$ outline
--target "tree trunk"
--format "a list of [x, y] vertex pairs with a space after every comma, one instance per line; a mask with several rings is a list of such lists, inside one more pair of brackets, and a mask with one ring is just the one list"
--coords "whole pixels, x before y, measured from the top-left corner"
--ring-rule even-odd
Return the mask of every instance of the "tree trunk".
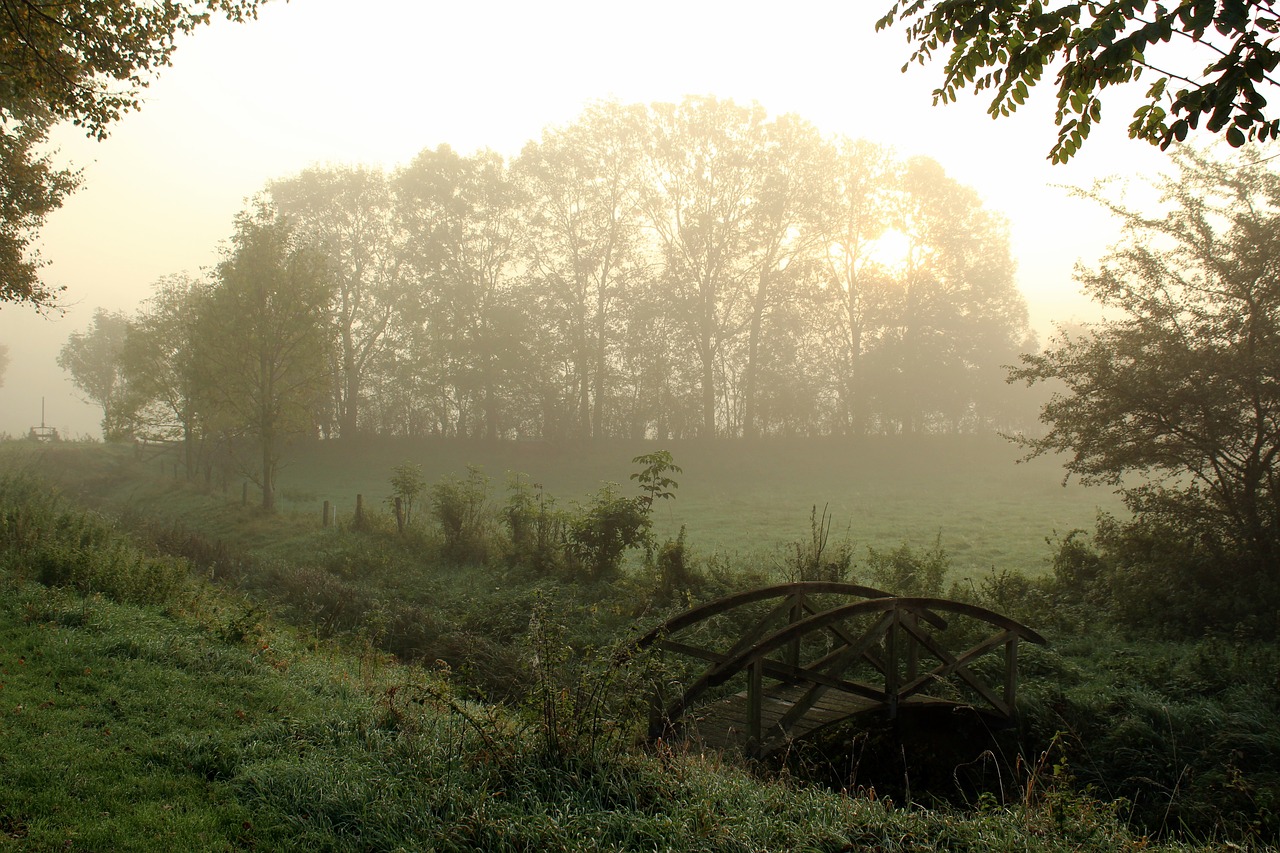
[[746, 438], [755, 438], [758, 434], [758, 356], [767, 296], [767, 274], [761, 273], [753, 304], [748, 346], [748, 356], [743, 385], [744, 406], [742, 434]]
[[606, 389], [607, 351], [606, 341], [607, 331], [605, 312], [607, 308], [603, 280], [597, 298], [595, 355], [596, 359], [591, 420], [591, 437], [597, 440], [605, 437], [604, 422], [604, 404]]
[[348, 349], [344, 354], [344, 398], [339, 429], [341, 438], [347, 440], [356, 439], [358, 426], [359, 392], [359, 373], [350, 350], [351, 342], [344, 339], [344, 348]]
[[716, 434], [716, 394], [714, 382], [714, 360], [709, 342], [704, 345], [704, 354], [702, 360], [702, 403], [703, 413], [702, 436], [708, 438], [714, 438]]
[[262, 509], [267, 512], [273, 512], [276, 504], [275, 495], [273, 448], [274, 441], [271, 432], [266, 432], [262, 437]]

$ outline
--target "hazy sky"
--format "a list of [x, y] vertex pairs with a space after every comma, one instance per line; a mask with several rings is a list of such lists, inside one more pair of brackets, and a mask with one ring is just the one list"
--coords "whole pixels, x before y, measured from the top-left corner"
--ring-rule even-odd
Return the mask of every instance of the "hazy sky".
[[1104, 214], [1053, 185], [1090, 185], [1096, 177], [1156, 175], [1166, 164], [1162, 153], [1124, 135], [1131, 107], [1113, 102], [1081, 154], [1070, 165], [1051, 167], [1045, 157], [1055, 138], [1051, 92], [1044, 90], [1013, 118], [992, 121], [977, 97], [933, 108], [930, 93], [940, 80], [940, 65], [899, 71], [909, 52], [901, 30], [873, 31], [883, 3], [858, 0], [767, 2], [751, 0], [651, 0], [643, 4], [588, 2], [428, 2], [424, 0], [297, 0], [267, 4], [258, 21], [239, 26], [219, 22], [182, 42], [173, 63], [147, 91], [143, 110], [124, 119], [105, 143], [88, 142], [66, 127], [55, 136], [63, 158], [83, 168], [84, 186], [49, 221], [41, 240], [48, 281], [67, 286], [65, 317], [45, 320], [26, 307], [0, 306], [0, 342], [10, 346], [11, 362], [0, 390], [0, 433], [21, 434], [40, 420], [41, 396], [47, 398], [47, 422], [70, 436], [98, 433], [99, 410], [83, 404], [54, 359], [69, 333], [87, 327], [95, 307], [132, 312], [161, 275], [212, 266], [243, 202], [271, 179], [286, 177], [314, 163], [403, 165], [422, 148], [446, 143], [465, 153], [485, 146], [511, 157], [548, 125], [568, 123], [593, 99], [614, 98], [624, 102], [676, 101], [688, 94], [710, 94], [763, 105], [771, 116], [795, 111], [822, 129], [891, 145], [902, 155], [927, 154], [1009, 220], [1020, 283], [1038, 330], [1090, 311], [1070, 275], [1076, 260], [1094, 261], [1114, 237], [1114, 226]]

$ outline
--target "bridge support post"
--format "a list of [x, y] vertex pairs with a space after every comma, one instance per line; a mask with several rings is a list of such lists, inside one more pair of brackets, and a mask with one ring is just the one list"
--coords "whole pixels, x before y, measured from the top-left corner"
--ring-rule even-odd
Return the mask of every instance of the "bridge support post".
[[[805, 616], [804, 603], [804, 597], [802, 593], [796, 595], [793, 599], [789, 615], [789, 624], [799, 623]], [[791, 666], [799, 666], [800, 658], [800, 639], [796, 638], [790, 645], [788, 651], [788, 661]]]
[[901, 615], [896, 604], [891, 611], [891, 619], [885, 635], [885, 649], [886, 653], [885, 668], [885, 697], [889, 719], [896, 719], [898, 710], [899, 674], [898, 670], [899, 664], [898, 643]]
[[1009, 717], [1016, 717], [1016, 698], [1017, 682], [1018, 636], [1010, 631], [1009, 638], [1005, 645], [1005, 656], [1006, 674], [1004, 689], [1004, 701], [1009, 710]]
[[912, 682], [917, 678], [919, 667], [919, 644], [915, 638], [915, 633], [918, 629], [919, 625], [918, 617], [913, 613], [903, 614], [902, 620], [906, 630], [902, 633], [906, 644], [906, 682]]
[[753, 758], [758, 757], [763, 743], [762, 736], [762, 725], [763, 665], [761, 659], [755, 659], [748, 668], [747, 710], [748, 733], [746, 751], [748, 756]]

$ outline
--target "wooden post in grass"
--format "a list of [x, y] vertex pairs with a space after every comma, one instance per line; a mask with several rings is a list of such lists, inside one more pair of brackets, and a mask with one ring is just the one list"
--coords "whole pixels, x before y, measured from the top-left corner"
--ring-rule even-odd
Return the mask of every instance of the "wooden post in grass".
[[357, 493], [356, 498], [354, 521], [354, 526], [356, 530], [363, 530], [364, 526], [364, 518], [363, 495]]
[[404, 534], [405, 522], [403, 502], [402, 497], [397, 496], [394, 500], [394, 509], [398, 531], [400, 534]]
[[323, 515], [322, 526], [327, 529], [331, 524], [331, 504], [329, 500], [325, 500], [323, 503]]

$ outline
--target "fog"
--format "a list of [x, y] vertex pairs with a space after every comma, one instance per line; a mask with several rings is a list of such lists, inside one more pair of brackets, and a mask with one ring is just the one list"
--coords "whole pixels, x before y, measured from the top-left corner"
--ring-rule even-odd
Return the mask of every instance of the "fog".
[[930, 92], [940, 79], [939, 66], [899, 71], [909, 52], [901, 31], [873, 32], [879, 6], [848, 2], [804, 2], [781, 4], [657, 2], [636, 8], [583, 3], [422, 5], [408, 0], [377, 0], [354, 7], [335, 0], [265, 6], [260, 20], [241, 26], [219, 23], [187, 38], [149, 91], [142, 111], [124, 118], [105, 143], [91, 143], [67, 127], [55, 135], [61, 158], [83, 168], [84, 185], [49, 221], [39, 243], [47, 281], [65, 287], [65, 313], [40, 316], [25, 306], [0, 306], [0, 343], [9, 346], [10, 362], [0, 389], [0, 433], [21, 434], [38, 423], [44, 398], [47, 422], [68, 436], [97, 435], [100, 410], [81, 401], [54, 359], [69, 333], [86, 328], [96, 307], [132, 312], [159, 276], [214, 264], [246, 197], [314, 163], [404, 165], [421, 149], [447, 143], [463, 153], [486, 147], [510, 158], [547, 126], [570, 122], [592, 99], [615, 98], [624, 102], [677, 101], [687, 94], [709, 94], [764, 106], [772, 116], [795, 111], [822, 130], [890, 145], [902, 155], [927, 154], [1009, 220], [1018, 281], [1042, 338], [1053, 322], [1087, 316], [1092, 310], [1070, 277], [1075, 262], [1096, 260], [1114, 233], [1109, 218], [1087, 203], [1071, 198], [1064, 185], [1087, 186], [1099, 177], [1156, 175], [1164, 155], [1126, 137], [1125, 101], [1110, 102], [1102, 124], [1070, 165], [1051, 167], [1045, 158], [1054, 138], [1052, 92], [1038, 92], [1014, 118], [991, 121], [980, 98], [934, 108]]

